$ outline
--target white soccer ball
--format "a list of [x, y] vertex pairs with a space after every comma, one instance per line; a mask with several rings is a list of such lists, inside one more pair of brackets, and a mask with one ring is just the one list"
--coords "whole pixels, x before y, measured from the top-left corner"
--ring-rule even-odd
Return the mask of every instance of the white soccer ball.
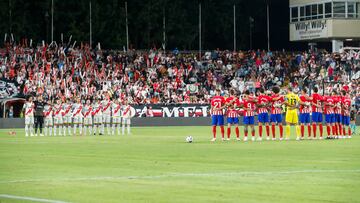
[[185, 140], [187, 141], [185, 142], [192, 143], [193, 141], [193, 137], [191, 136], [187, 136]]

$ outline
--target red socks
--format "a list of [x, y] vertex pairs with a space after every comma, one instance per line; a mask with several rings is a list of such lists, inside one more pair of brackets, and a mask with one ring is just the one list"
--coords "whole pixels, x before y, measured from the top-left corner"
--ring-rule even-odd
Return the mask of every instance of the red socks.
[[275, 137], [275, 125], [272, 125], [272, 135], [274, 139]]
[[227, 138], [229, 138], [230, 140], [231, 128], [232, 127], [228, 127], [227, 130]]
[[332, 135], [336, 135], [336, 126], [334, 124], [332, 127]]
[[239, 128], [237, 127], [235, 128], [236, 136], [238, 139], [239, 137]]
[[222, 138], [224, 138], [224, 126], [220, 126]]
[[262, 137], [262, 130], [263, 130], [262, 126], [259, 126], [259, 136]]
[[267, 137], [271, 136], [270, 135], [270, 127], [268, 126], [266, 126], [266, 129]]
[[321, 123], [319, 124], [320, 136], [321, 138], [323, 135], [323, 127]]
[[317, 128], [316, 124], [312, 124], [314, 137], [316, 137], [316, 126]]
[[303, 139], [304, 135], [304, 125], [301, 125], [301, 136]]
[[213, 137], [216, 138], [216, 126], [213, 126], [212, 130], [213, 134]]
[[255, 130], [253, 130], [252, 133], [252, 137], [256, 136], [255, 135]]
[[336, 123], [334, 126], [335, 131], [335, 135], [339, 135], [338, 130], [338, 125]]
[[331, 135], [331, 130], [330, 126], [327, 125], [327, 136], [330, 137]]
[[281, 125], [279, 125], [280, 133], [280, 138], [283, 138], [283, 126]]
[[308, 125], [308, 136], [311, 137], [311, 127], [312, 126]]
[[351, 136], [352, 134], [351, 129], [352, 128], [348, 127], [348, 136]]

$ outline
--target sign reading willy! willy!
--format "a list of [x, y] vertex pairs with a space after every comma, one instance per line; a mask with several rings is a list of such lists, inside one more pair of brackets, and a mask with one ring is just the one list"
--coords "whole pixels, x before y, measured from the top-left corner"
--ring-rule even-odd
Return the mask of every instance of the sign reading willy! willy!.
[[325, 38], [328, 37], [328, 25], [327, 20], [314, 20], [312, 21], [308, 21], [292, 23], [290, 25], [290, 41], [310, 40], [313, 39]]

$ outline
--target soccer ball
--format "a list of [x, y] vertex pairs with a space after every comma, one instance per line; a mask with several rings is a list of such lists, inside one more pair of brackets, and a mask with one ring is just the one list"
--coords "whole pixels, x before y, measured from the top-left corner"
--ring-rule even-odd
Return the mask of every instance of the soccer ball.
[[185, 140], [187, 141], [185, 142], [192, 143], [193, 141], [193, 137], [191, 136], [187, 136]]

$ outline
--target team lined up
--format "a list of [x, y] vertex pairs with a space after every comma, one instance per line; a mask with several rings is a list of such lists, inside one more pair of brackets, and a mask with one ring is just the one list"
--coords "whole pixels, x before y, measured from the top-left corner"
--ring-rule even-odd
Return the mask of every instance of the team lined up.
[[[283, 140], [283, 107], [286, 107], [286, 115], [285, 119], [286, 125], [286, 140], [290, 139], [291, 125], [295, 125], [296, 133], [296, 140], [304, 139], [305, 129], [307, 125], [308, 139], [317, 139], [317, 127], [319, 130], [319, 139], [323, 139], [323, 113], [325, 118], [327, 133], [327, 138], [344, 138], [346, 137], [351, 138], [350, 118], [351, 100], [347, 92], [344, 89], [339, 96], [335, 90], [329, 95], [319, 95], [318, 88], [314, 87], [312, 96], [307, 94], [307, 89], [302, 89], [300, 96], [292, 92], [292, 88], [287, 88], [287, 95], [280, 95], [280, 87], [273, 87], [271, 93], [265, 94], [264, 88], [260, 88], [258, 96], [256, 96], [248, 91], [245, 91], [241, 100], [235, 95], [235, 91], [231, 90], [229, 96], [225, 99], [221, 94], [220, 90], [216, 90], [216, 95], [211, 100], [212, 129], [213, 135], [212, 141], [216, 141], [216, 126], [220, 126], [222, 140], [226, 140], [230, 140], [231, 130], [231, 125], [235, 126], [236, 139], [240, 140], [240, 134], [238, 126], [240, 115], [243, 115], [244, 131], [244, 141], [248, 141], [248, 126], [251, 130], [252, 140], [255, 141], [255, 114], [258, 115], [258, 136], [257, 140], [261, 141], [263, 137], [263, 125], [266, 129], [266, 140], [276, 140], [276, 125], [279, 128], [280, 140]], [[224, 118], [225, 114], [227, 118], [227, 138], [225, 139]], [[298, 113], [300, 116], [300, 127], [298, 124]], [[272, 138], [270, 138], [270, 123], [271, 125]]]
[[[107, 95], [105, 100], [95, 99], [92, 104], [88, 99], [84, 105], [78, 97], [74, 103], [69, 98], [66, 102], [62, 102], [58, 98], [53, 104], [50, 100], [46, 102], [42, 119], [45, 121], [44, 136], [58, 135], [62, 136], [71, 135], [77, 135], [77, 128], [79, 128], [79, 135], [88, 135], [97, 134], [101, 135], [105, 134], [105, 127], [108, 135], [115, 135], [115, 129], [118, 134], [125, 134], [125, 126], [127, 129], [127, 134], [130, 134], [131, 117], [133, 117], [135, 112], [133, 108], [129, 105], [127, 99], [123, 100], [117, 99], [111, 100], [109, 95]], [[25, 116], [25, 136], [34, 136], [33, 129], [34, 123], [39, 122], [36, 118], [34, 122], [34, 109], [35, 108], [32, 97], [30, 97], [24, 106]], [[42, 131], [39, 136], [43, 136]]]

